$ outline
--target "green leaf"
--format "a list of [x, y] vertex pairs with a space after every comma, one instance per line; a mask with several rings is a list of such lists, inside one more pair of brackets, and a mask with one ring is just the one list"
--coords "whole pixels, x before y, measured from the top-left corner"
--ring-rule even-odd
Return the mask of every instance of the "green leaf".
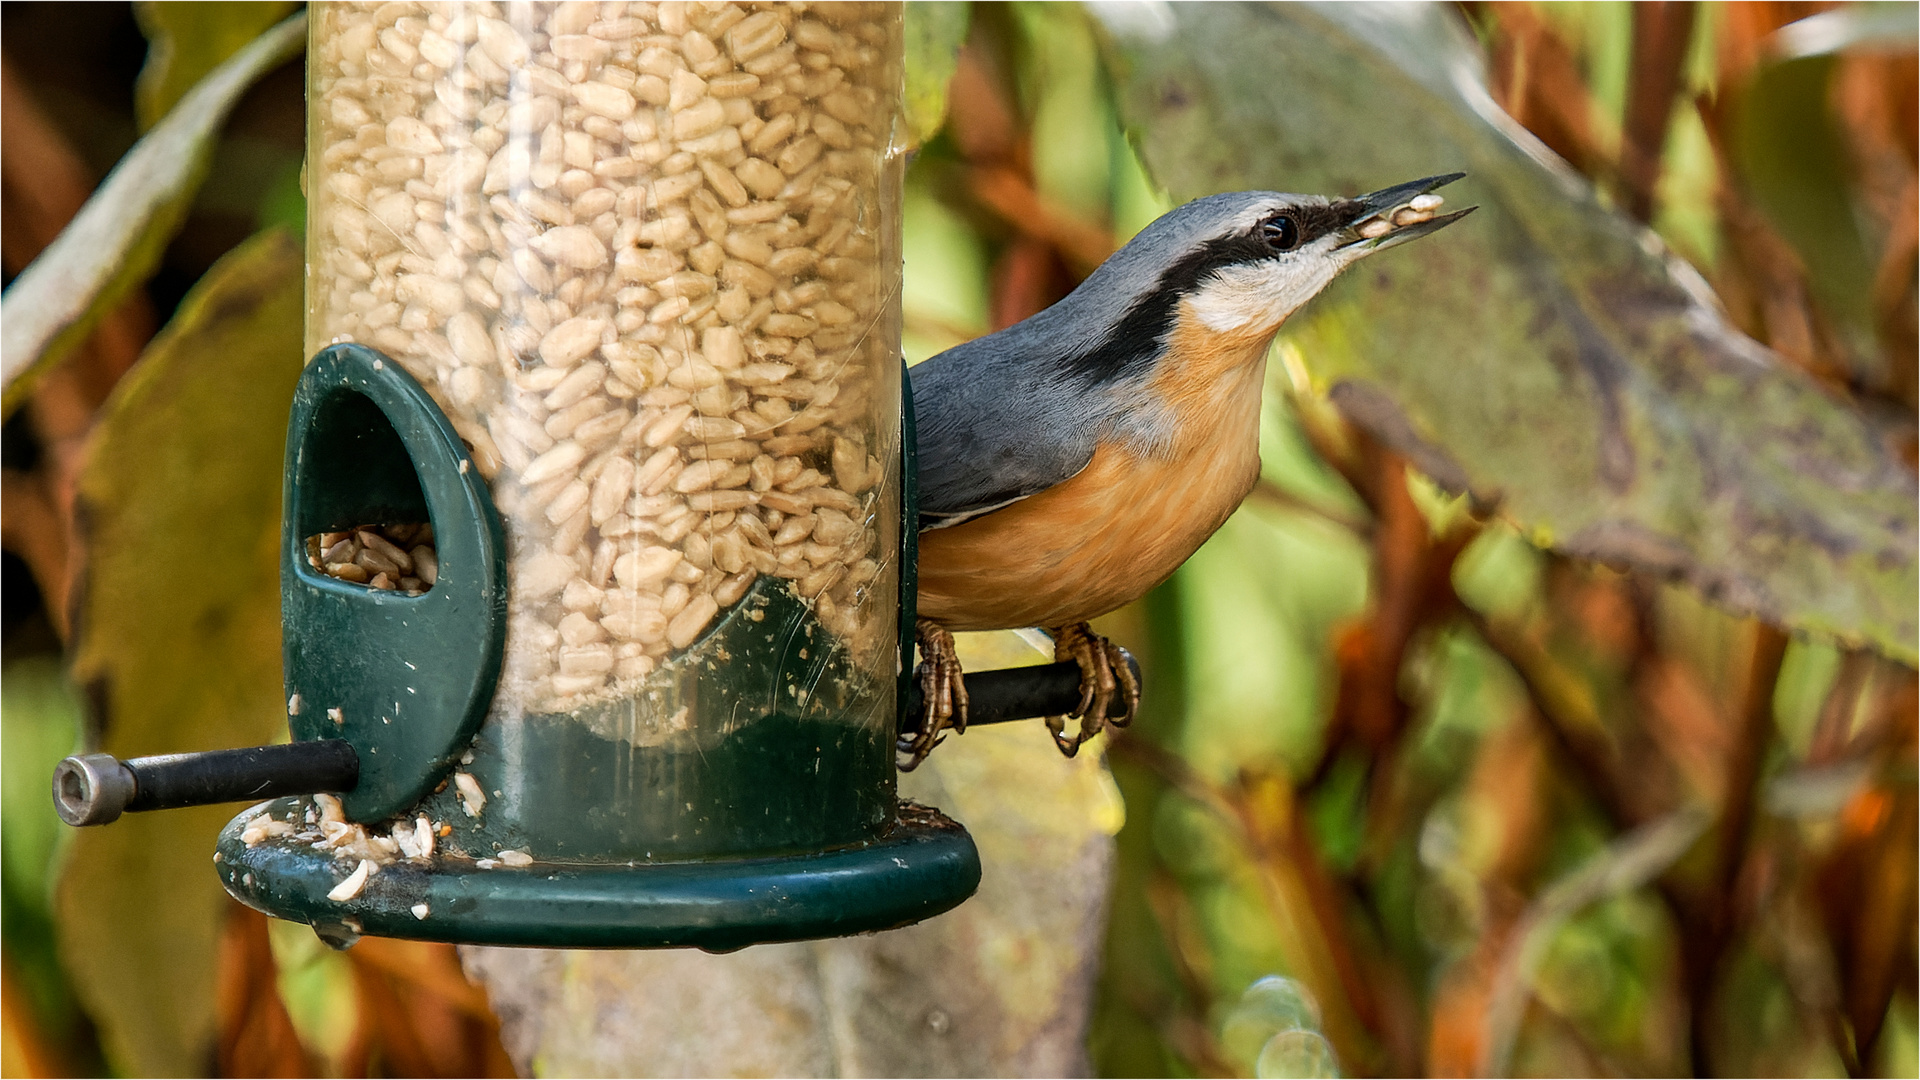
[[0, 378], [4, 383], [0, 415], [10, 415], [27, 396], [40, 376], [91, 331], [98, 318], [150, 275], [182, 221], [205, 172], [208, 155], [227, 114], [250, 85], [304, 48], [305, 14], [286, 20], [228, 59], [202, 81], [124, 157], [59, 237], [13, 281], [0, 308]]
[[[22, 1009], [36, 1021], [42, 1039], [78, 1050], [75, 1032], [79, 1018], [68, 976], [57, 955], [52, 908], [52, 886], [75, 831], [60, 822], [49, 795], [49, 779], [58, 762], [79, 747], [82, 706], [57, 654], [40, 653], [9, 657], [0, 684], [0, 857], [0, 947], [7, 961], [7, 1010]], [[95, 1063], [69, 1062], [69, 1067], [85, 1071], [102, 1067]], [[10, 1030], [7, 1065], [14, 1064]]]
[[135, 83], [135, 110], [141, 130], [150, 129], [203, 77], [298, 6], [281, 0], [262, 2], [235, 0], [164, 0], [143, 0], [133, 5], [137, 22], [150, 43], [148, 57]]
[[80, 704], [56, 656], [30, 656], [8, 664], [0, 691], [0, 764], [5, 779], [0, 796], [0, 849], [7, 886], [37, 913], [45, 916], [52, 869], [73, 832], [60, 823], [47, 790], [52, 772], [62, 758], [74, 752], [80, 729]]
[[[85, 555], [74, 644], [74, 678], [101, 711], [101, 749], [123, 757], [262, 744], [284, 736], [277, 561], [283, 446], [292, 393], [302, 366], [303, 252], [285, 231], [258, 234], [211, 268], [103, 407], [77, 485]], [[111, 825], [78, 831], [58, 889], [58, 922], [66, 964], [116, 1066], [126, 1075], [196, 1075], [211, 1061], [217, 939], [227, 901], [208, 861], [217, 831], [237, 808], [213, 806], [126, 816]]]
[[1470, 177], [1445, 193], [1481, 211], [1444, 232], [1365, 262], [1297, 316], [1282, 334], [1346, 413], [1448, 488], [1496, 505], [1543, 547], [1685, 579], [1717, 603], [1788, 626], [1866, 642], [1909, 664], [1916, 658], [1916, 481], [1871, 422], [1732, 328], [1696, 273], [1667, 254], [1652, 233], [1602, 208], [1586, 185], [1491, 102], [1470, 39], [1448, 9], [1432, 5], [1102, 5], [1122, 108], [1150, 171], [1179, 200], [1248, 187], [1347, 195], [1460, 168]]
[[948, 85], [957, 67], [959, 49], [967, 36], [970, 17], [970, 4], [945, 0], [913, 0], [905, 4], [904, 29], [906, 127], [911, 146], [919, 146], [940, 130], [946, 118]]

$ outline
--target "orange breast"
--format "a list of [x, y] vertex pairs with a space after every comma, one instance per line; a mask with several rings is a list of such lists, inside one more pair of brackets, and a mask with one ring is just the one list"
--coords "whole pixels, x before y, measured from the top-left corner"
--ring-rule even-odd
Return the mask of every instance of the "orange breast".
[[1179, 418], [1172, 443], [1155, 454], [1140, 454], [1115, 441], [1099, 445], [1089, 465], [1072, 479], [1008, 507], [952, 527], [920, 534], [918, 613], [956, 631], [1069, 625], [1104, 615], [1136, 599], [1171, 575], [1229, 516], [1258, 480], [1258, 426], [1266, 340], [1221, 342], [1218, 335], [1182, 334], [1192, 326], [1185, 318], [1173, 337], [1202, 347], [1175, 353], [1185, 361], [1176, 367], [1164, 360], [1152, 386]]

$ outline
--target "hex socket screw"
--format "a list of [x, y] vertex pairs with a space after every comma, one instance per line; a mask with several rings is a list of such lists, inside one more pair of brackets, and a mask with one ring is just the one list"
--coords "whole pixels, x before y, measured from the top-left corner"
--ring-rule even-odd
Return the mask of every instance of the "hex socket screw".
[[125, 763], [106, 752], [69, 756], [57, 766], [52, 779], [52, 796], [59, 817], [71, 827], [105, 824], [118, 819], [138, 792], [135, 776]]

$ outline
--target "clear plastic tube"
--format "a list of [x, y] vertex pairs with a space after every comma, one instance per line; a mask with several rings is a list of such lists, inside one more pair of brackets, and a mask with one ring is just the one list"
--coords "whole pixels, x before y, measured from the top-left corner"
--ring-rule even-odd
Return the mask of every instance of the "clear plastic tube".
[[584, 717], [600, 737], [642, 744], [689, 738], [707, 746], [776, 702], [702, 711], [688, 681], [728, 679], [725, 664], [677, 669], [749, 597], [794, 599], [826, 637], [812, 644], [863, 685], [838, 688], [839, 714], [889, 737], [896, 666], [899, 520], [899, 5], [836, 3], [336, 3], [315, 4], [310, 61], [308, 353], [347, 340], [377, 347], [421, 382], [451, 419], [491, 486], [508, 534], [511, 583], [507, 651], [490, 727], [534, 716]]

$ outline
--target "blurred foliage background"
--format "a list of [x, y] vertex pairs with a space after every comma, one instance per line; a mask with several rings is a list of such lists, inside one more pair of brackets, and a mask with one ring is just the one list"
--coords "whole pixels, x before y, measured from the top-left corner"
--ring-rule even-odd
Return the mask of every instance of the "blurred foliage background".
[[[1091, 1049], [1107, 1075], [1543, 1074], [1913, 1075], [1916, 1070], [1916, 695], [1914, 670], [1868, 650], [1734, 616], [1650, 575], [1563, 558], [1486, 508], [1450, 495], [1328, 403], [1314, 377], [1318, 339], [1285, 332], [1270, 370], [1261, 482], [1255, 496], [1171, 582], [1102, 628], [1143, 658], [1148, 696], [1137, 724], [1107, 750], [1128, 805]], [[298, 60], [272, 67], [236, 102], [147, 280], [99, 311], [92, 331], [7, 419], [4, 430], [4, 839], [4, 1070], [7, 1076], [211, 1071], [226, 1075], [479, 1075], [509, 1071], [488, 1006], [449, 948], [369, 939], [343, 954], [226, 901], [200, 863], [212, 837], [184, 824], [142, 834], [140, 852], [159, 865], [177, 856], [181, 893], [140, 891], [168, 870], [115, 873], [135, 852], [76, 854], [45, 796], [52, 763], [81, 744], [126, 748], [129, 730], [79, 656], [103, 632], [81, 586], [126, 553], [88, 549], [120, 519], [75, 508], [81, 490], [113, 490], [105, 463], [188, 419], [155, 411], [170, 402], [258, 411], [275, 474], [284, 403], [236, 395], [167, 341], [219, 330], [220, 298], [242, 278], [297, 281], [274, 237], [301, 230], [302, 79]], [[1912, 469], [1916, 396], [1916, 14], [1911, 4], [1726, 3], [1463, 4], [1449, 8], [1482, 53], [1491, 97], [1627, 217], [1648, 224], [1709, 282], [1735, 323], [1884, 431]], [[911, 161], [906, 196], [905, 352], [913, 362], [1043, 309], [1171, 203], [1127, 133], [1126, 69], [1098, 21], [1077, 4], [923, 5], [964, 35], [941, 125]], [[294, 5], [10, 3], [0, 8], [4, 268], [9, 285], [70, 221], [104, 175], [202, 76]], [[201, 710], [157, 716], [133, 752], [208, 747], [251, 724], [271, 739], [273, 712], [238, 723], [253, 691], [196, 662], [225, 624], [179, 618], [166, 597], [119, 617], [167, 627], [150, 647], [214, 689]], [[176, 511], [136, 554], [178, 579], [247, 580], [209, 560], [233, 520], [186, 483], [131, 495]], [[143, 957], [100, 954], [140, 929], [83, 921], [72, 881], [106, 891], [120, 877], [122, 923], [186, 911], [204, 944]], [[190, 1001], [159, 1002], [116, 968], [205, 967]], [[254, 636], [226, 658], [278, 670], [277, 642]], [[1426, 122], [1412, 114], [1377, 117], [1387, 131]], [[265, 504], [245, 509], [248, 530], [275, 517]]]

